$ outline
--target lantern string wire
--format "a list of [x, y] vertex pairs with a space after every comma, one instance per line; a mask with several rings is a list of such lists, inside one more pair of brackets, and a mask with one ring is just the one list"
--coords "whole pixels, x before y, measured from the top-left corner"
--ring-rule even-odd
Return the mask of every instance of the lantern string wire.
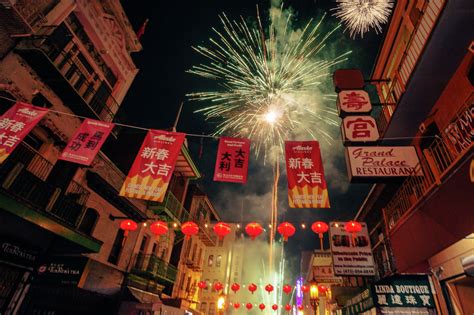
[[[421, 136], [412, 136], [390, 137], [384, 137], [379, 140], [400, 140], [415, 139], [436, 138], [440, 139], [440, 135], [429, 135], [425, 136], [419, 135]], [[83, 119], [92, 119], [101, 121], [101, 120], [84, 116], [79, 115], [57, 110], [48, 109], [49, 112], [72, 117]], [[116, 122], [112, 122], [117, 126], [134, 129], [146, 131], [152, 130], [154, 128], [148, 128], [140, 126], [133, 125]], [[202, 134], [186, 133], [187, 138], [188, 137], [218, 139], [224, 136], [218, 136], [207, 134]], [[1, 95], [0, 94], [0, 99], [2, 99], [13, 102], [26, 102], [19, 99], [15, 99]], [[344, 142], [344, 139], [335, 139], [335, 141]]]

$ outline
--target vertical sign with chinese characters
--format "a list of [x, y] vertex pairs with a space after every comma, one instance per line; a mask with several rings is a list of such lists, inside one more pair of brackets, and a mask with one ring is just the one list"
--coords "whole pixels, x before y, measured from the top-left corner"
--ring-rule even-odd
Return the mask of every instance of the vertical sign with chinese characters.
[[286, 164], [288, 184], [288, 190], [289, 204], [291, 208], [330, 208], [327, 185], [325, 179], [319, 145], [318, 141], [286, 141], [285, 146]]
[[150, 130], [147, 135], [120, 191], [120, 196], [162, 202], [170, 180], [182, 145], [185, 137], [184, 133], [169, 132], [157, 130]]
[[219, 140], [219, 144], [214, 175], [214, 181], [230, 182], [237, 183], [246, 183], [248, 171], [248, 158], [250, 150], [250, 141], [246, 139], [222, 137]]
[[35, 126], [44, 116], [48, 111], [48, 109], [34, 106], [29, 104], [18, 102], [3, 115], [0, 119], [0, 164], [3, 163], [15, 148], [23, 139]]
[[345, 143], [376, 142], [379, 138], [379, 134], [375, 120], [375, 119], [370, 116], [348, 116], [343, 119], [342, 126], [342, 133]]
[[84, 165], [89, 166], [115, 125], [111, 123], [98, 121], [97, 120], [85, 119], [79, 128], [70, 140], [67, 146], [59, 157], [59, 159]]
[[368, 114], [372, 111], [372, 107], [368, 93], [362, 90], [344, 90], [339, 92], [337, 100], [337, 105], [339, 116], [343, 117], [348, 114]]

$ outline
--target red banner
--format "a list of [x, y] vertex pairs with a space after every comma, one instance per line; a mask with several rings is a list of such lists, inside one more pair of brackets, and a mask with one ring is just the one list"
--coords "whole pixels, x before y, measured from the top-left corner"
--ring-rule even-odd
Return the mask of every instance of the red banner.
[[77, 130], [60, 156], [59, 159], [84, 165], [89, 166], [92, 162], [98, 152], [115, 125], [114, 124], [90, 119], [85, 119], [78, 130]]
[[241, 183], [246, 183], [248, 171], [248, 159], [250, 151], [250, 141], [246, 139], [223, 137], [219, 138], [219, 145], [218, 149], [214, 175], [214, 181]]
[[34, 106], [26, 103], [17, 102], [14, 106], [7, 111], [0, 119], [0, 164], [4, 162], [14, 149], [45, 115], [48, 111], [48, 109]]
[[169, 132], [158, 130], [150, 130], [146, 137], [123, 185], [120, 192], [120, 196], [162, 202], [164, 198], [170, 180], [185, 137], [184, 133]]
[[325, 180], [319, 145], [318, 141], [285, 141], [286, 164], [288, 183], [288, 189], [289, 204], [291, 208], [330, 208], [327, 186]]

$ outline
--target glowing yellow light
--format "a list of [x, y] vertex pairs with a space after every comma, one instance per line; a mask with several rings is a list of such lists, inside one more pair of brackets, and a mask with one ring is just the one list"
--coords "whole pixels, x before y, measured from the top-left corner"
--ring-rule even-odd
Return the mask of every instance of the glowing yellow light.
[[208, 224], [206, 222], [205, 227], [206, 228], [208, 228]]
[[317, 298], [319, 294], [318, 293], [318, 289], [317, 285], [311, 285], [310, 288], [310, 295], [311, 299], [315, 299]]
[[146, 221], [145, 223], [144, 221], [143, 226], [146, 227], [147, 225]]
[[272, 228], [272, 225], [270, 224], [267, 226], [270, 228]]
[[223, 296], [219, 296], [217, 303], [217, 307], [219, 310], [223, 310], [225, 305], [225, 297]]
[[237, 228], [240, 229], [240, 224], [237, 224]]
[[306, 226], [303, 222], [303, 224], [301, 224], [301, 226], [304, 230], [306, 227]]
[[269, 110], [268, 112], [264, 114], [264, 120], [270, 124], [271, 124], [275, 123], [280, 116], [281, 116], [277, 111], [273, 110]]
[[177, 227], [177, 223], [173, 223], [173, 227], [176, 228]]

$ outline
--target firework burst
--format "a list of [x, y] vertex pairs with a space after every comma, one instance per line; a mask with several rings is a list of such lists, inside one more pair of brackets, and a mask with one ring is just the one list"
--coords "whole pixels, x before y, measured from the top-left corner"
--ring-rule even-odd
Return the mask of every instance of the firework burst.
[[[207, 63], [194, 66], [189, 72], [198, 76], [216, 81], [218, 86], [215, 90], [188, 94], [189, 98], [210, 103], [208, 107], [198, 110], [203, 113], [208, 120], [218, 120], [218, 126], [214, 135], [226, 135], [250, 138], [255, 146], [257, 155], [262, 151], [266, 154], [275, 147], [283, 148], [284, 141], [296, 136], [308, 135], [314, 138], [321, 138], [329, 141], [333, 138], [327, 130], [327, 126], [338, 126], [335, 110], [316, 100], [315, 95], [318, 87], [329, 75], [329, 68], [348, 59], [349, 51], [329, 59], [323, 58], [321, 51], [325, 49], [328, 39], [340, 26], [335, 27], [328, 32], [321, 32], [321, 26], [324, 20], [324, 16], [317, 22], [309, 21], [302, 30], [294, 31], [290, 28], [291, 15], [285, 15], [282, 10], [272, 11], [270, 26], [266, 34], [257, 10], [257, 19], [254, 26], [242, 18], [238, 21], [230, 20], [224, 13], [220, 16], [223, 30], [213, 29], [215, 36], [211, 38], [208, 46], [193, 47], [197, 52], [206, 58]], [[320, 99], [324, 99], [324, 95], [319, 94]]]
[[350, 32], [350, 37], [354, 38], [358, 35], [362, 36], [371, 29], [375, 29], [376, 33], [382, 33], [382, 25], [387, 22], [394, 4], [393, 5], [393, 0], [335, 0], [338, 4], [333, 15], [341, 19], [341, 21]]

